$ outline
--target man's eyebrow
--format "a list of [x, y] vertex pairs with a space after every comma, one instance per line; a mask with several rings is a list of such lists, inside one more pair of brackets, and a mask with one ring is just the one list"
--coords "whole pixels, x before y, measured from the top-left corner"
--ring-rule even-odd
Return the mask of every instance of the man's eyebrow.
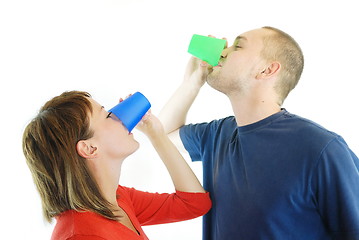
[[243, 36], [237, 36], [235, 40], [236, 41], [242, 40], [242, 39], [247, 41], [247, 38]]

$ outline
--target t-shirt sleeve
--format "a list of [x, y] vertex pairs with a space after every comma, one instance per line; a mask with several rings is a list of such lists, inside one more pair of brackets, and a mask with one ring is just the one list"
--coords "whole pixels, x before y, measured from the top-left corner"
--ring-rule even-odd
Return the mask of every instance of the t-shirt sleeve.
[[217, 121], [213, 121], [209, 123], [191, 124], [181, 127], [179, 132], [181, 140], [185, 148], [188, 152], [193, 162], [194, 161], [202, 161], [202, 154], [206, 146], [212, 146], [212, 144], [207, 141], [214, 141], [213, 134], [217, 128]]
[[125, 188], [131, 199], [136, 216], [141, 225], [150, 225], [175, 222], [192, 219], [203, 215], [208, 212], [211, 206], [211, 201], [208, 193], [193, 193], [177, 191], [171, 194], [165, 193], [152, 193], [140, 191], [133, 188]]
[[66, 239], [69, 240], [105, 240], [105, 238], [100, 237], [92, 235], [74, 235]]
[[318, 163], [318, 168], [316, 173], [313, 178], [313, 187], [319, 211], [328, 229], [335, 239], [359, 239], [359, 162], [358, 158], [349, 148], [345, 142], [340, 136], [328, 144], [322, 153]]

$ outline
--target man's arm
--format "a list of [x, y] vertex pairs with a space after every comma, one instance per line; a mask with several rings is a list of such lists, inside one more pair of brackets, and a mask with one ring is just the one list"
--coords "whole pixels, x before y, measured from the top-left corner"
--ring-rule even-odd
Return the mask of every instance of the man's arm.
[[179, 135], [179, 130], [186, 122], [186, 117], [188, 112], [199, 92], [201, 88], [204, 84], [206, 80], [208, 74], [212, 67], [205, 62], [204, 62], [192, 56], [187, 65], [186, 70], [184, 77], [184, 80], [179, 87], [172, 96], [162, 109], [159, 115], [159, 119], [160, 119], [163, 125], [165, 131], [170, 137], [177, 147], [184, 149], [181, 141]]

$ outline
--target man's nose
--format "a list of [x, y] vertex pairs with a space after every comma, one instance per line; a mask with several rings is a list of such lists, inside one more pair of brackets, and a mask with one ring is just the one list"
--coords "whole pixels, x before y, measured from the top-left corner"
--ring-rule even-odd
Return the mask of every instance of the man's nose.
[[221, 58], [226, 58], [229, 52], [229, 48], [224, 48], [221, 54]]

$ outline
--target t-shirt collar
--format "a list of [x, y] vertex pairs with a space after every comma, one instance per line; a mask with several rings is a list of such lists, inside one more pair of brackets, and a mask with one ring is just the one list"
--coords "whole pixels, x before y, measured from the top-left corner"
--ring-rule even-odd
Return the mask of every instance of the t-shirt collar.
[[237, 127], [237, 130], [239, 134], [241, 134], [248, 133], [248, 132], [256, 130], [265, 126], [269, 124], [277, 119], [282, 116], [288, 113], [286, 109], [282, 107], [281, 111], [278, 112], [266, 118], [254, 123], [248, 125]]

